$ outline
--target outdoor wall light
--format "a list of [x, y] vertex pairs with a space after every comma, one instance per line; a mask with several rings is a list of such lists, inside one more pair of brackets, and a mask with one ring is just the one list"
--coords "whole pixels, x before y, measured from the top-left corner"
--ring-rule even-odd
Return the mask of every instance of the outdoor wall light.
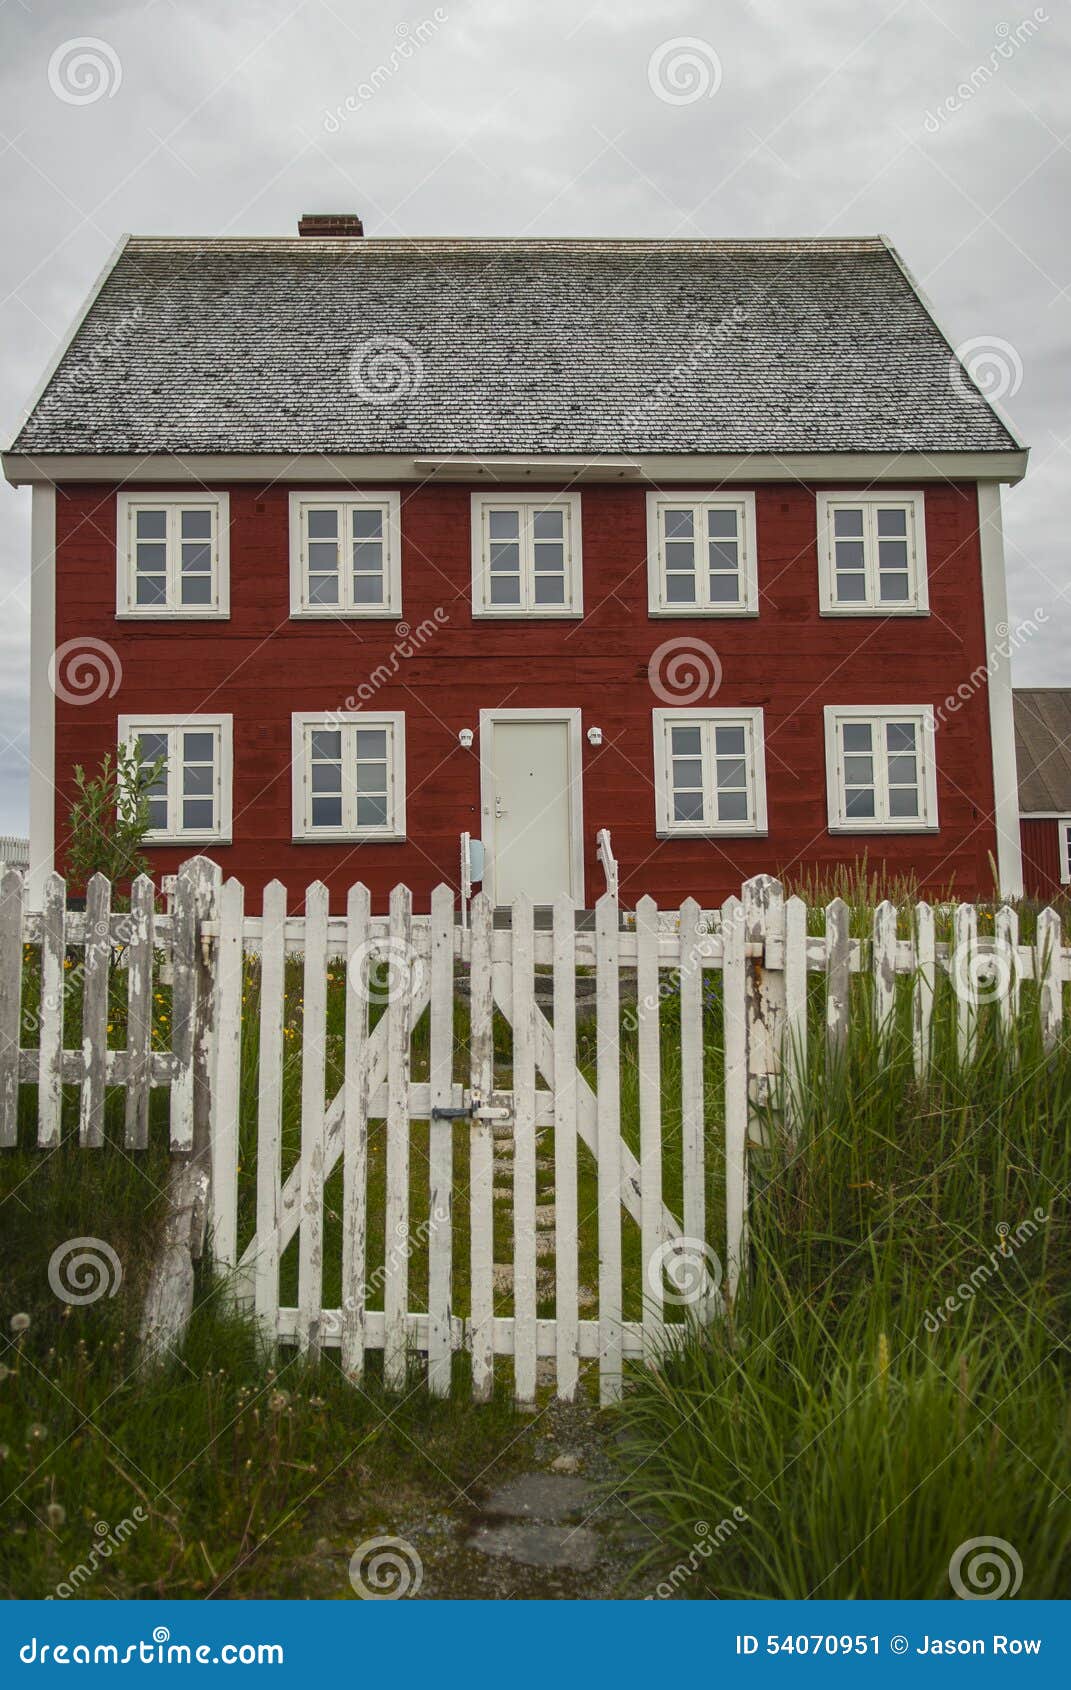
[[603, 732], [600, 727], [592, 726], [587, 731], [587, 738], [590, 745], [594, 747], [600, 747], [603, 743]]
[[459, 731], [458, 736], [459, 745], [464, 749], [469, 749], [473, 746], [474, 737], [473, 730], [468, 728], [464, 728]]

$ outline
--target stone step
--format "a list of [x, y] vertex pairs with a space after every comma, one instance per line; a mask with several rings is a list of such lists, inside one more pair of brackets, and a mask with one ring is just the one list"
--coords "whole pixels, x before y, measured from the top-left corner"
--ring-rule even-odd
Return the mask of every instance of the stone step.
[[567, 1527], [542, 1524], [509, 1522], [480, 1528], [467, 1541], [467, 1546], [486, 1555], [504, 1559], [522, 1565], [553, 1568], [578, 1572], [591, 1571], [607, 1553], [598, 1535], [584, 1527]]

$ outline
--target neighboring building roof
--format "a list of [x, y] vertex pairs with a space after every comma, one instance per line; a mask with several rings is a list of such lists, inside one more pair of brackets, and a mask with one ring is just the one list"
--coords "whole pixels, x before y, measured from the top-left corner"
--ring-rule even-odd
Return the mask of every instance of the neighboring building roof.
[[1058, 812], [1071, 816], [1071, 689], [1046, 688], [1042, 689], [1016, 689], [1014, 693], [1014, 713], [1020, 813], [1025, 814], [1039, 812]]
[[[11, 449], [17, 453], [546, 453], [1009, 452], [1021, 445], [966, 375], [888, 243], [881, 239], [800, 241], [286, 239], [131, 239], [126, 244]], [[405, 392], [392, 403], [368, 396], [368, 386], [397, 369]], [[378, 346], [384, 336], [409, 347]]]

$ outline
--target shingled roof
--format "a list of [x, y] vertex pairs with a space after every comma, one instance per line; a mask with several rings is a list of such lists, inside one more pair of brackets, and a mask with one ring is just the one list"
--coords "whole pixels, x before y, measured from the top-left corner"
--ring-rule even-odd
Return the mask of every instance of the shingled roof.
[[129, 239], [11, 450], [17, 453], [579, 453], [1014, 452], [1020, 445], [963, 372], [886, 241], [431, 240], [366, 239]]
[[1021, 814], [1055, 812], [1071, 816], [1071, 689], [1045, 688], [1041, 689], [1016, 689], [1014, 693], [1014, 715], [1020, 810]]

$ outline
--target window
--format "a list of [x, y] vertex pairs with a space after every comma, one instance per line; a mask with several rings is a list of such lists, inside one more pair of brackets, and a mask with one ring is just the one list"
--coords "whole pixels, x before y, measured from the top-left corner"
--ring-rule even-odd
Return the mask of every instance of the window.
[[767, 827], [762, 710], [682, 709], [653, 711], [656, 789], [656, 825], [658, 834], [721, 834], [740, 835], [765, 833]]
[[754, 495], [685, 495], [679, 498], [659, 493], [648, 494], [648, 564], [649, 610], [652, 615], [757, 615], [758, 603]]
[[820, 493], [818, 499], [821, 610], [825, 614], [915, 614], [928, 612], [928, 600], [923, 493], [883, 494]]
[[831, 832], [871, 831], [890, 832], [934, 830], [937, 825], [936, 774], [934, 751], [934, 717], [929, 707], [852, 707], [826, 707], [826, 734], [828, 816]]
[[473, 614], [477, 616], [512, 617], [576, 617], [582, 613], [581, 510], [579, 493], [545, 497], [508, 495], [501, 498], [478, 494], [472, 496]]
[[405, 748], [404, 717], [400, 712], [376, 715], [328, 713], [293, 715], [293, 835], [296, 840], [403, 838], [405, 833]]
[[1061, 884], [1071, 884], [1071, 819], [1062, 819], [1057, 822], [1059, 848], [1060, 870], [1060, 878]]
[[155, 495], [119, 493], [117, 504], [117, 616], [125, 617], [225, 618], [229, 613], [229, 503], [227, 493], [194, 493]]
[[120, 741], [138, 748], [143, 766], [152, 766], [159, 758], [164, 760], [164, 769], [149, 791], [149, 843], [229, 842], [231, 830], [232, 717], [199, 715], [181, 719], [151, 715], [119, 718]]
[[293, 493], [290, 498], [291, 615], [310, 617], [395, 617], [401, 614], [400, 527], [400, 495], [396, 493], [371, 494]]

